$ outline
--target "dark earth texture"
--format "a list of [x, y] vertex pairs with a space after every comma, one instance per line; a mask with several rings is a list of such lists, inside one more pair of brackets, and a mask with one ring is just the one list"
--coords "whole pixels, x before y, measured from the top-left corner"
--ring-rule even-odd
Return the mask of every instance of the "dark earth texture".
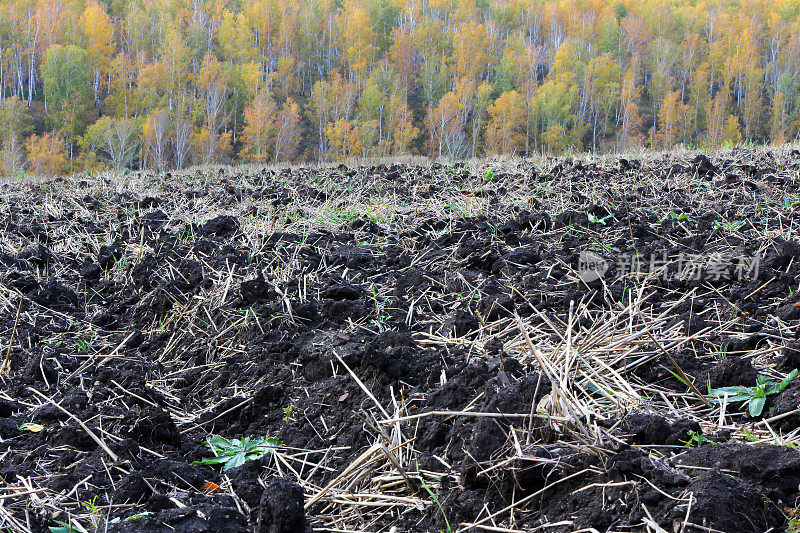
[[[199, 169], [175, 174], [80, 177], [0, 185], [0, 529], [14, 533], [50, 531], [156, 532], [461, 531], [573, 531], [708, 531], [743, 532], [783, 531], [792, 525], [800, 480], [800, 379], [767, 399], [762, 413], [753, 419], [739, 403], [706, 404], [709, 388], [755, 384], [759, 373], [776, 383], [800, 364], [800, 242], [800, 152], [780, 149], [653, 155], [642, 158], [550, 158], [470, 164], [383, 164], [359, 167]], [[212, 455], [205, 442], [212, 435], [278, 439], [279, 449], [227, 471], [197, 462]], [[581, 253], [591, 251], [608, 266], [599, 279], [581, 277]], [[633, 253], [643, 258], [643, 273], [625, 272]], [[695, 276], [678, 269], [686, 256], [694, 258]], [[740, 258], [755, 258], [759, 267], [736, 271]], [[663, 258], [658, 272], [649, 270], [652, 257]]]

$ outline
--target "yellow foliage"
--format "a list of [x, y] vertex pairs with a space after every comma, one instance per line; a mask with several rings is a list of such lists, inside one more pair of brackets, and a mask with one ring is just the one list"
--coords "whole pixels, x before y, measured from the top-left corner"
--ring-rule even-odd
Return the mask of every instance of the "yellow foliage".
[[50, 132], [40, 137], [34, 134], [29, 137], [26, 143], [26, 149], [32, 173], [36, 175], [60, 175], [67, 169], [67, 159], [63, 140], [55, 133]]
[[301, 140], [300, 111], [299, 105], [291, 99], [288, 99], [278, 114], [276, 119], [275, 136], [275, 148], [274, 155], [275, 161], [294, 160]]
[[96, 1], [92, 0], [86, 4], [86, 6], [81, 17], [81, 27], [88, 39], [88, 50], [90, 55], [90, 59], [96, 68], [103, 72], [110, 65], [111, 57], [116, 49], [116, 44], [113, 42], [114, 30], [110, 17], [106, 12]]
[[[229, 158], [234, 137], [242, 159], [294, 159], [305, 142], [304, 157], [405, 153], [424, 146], [430, 155], [455, 158], [484, 153], [508, 154], [520, 151], [623, 148], [641, 144], [646, 123], [653, 147], [668, 147], [681, 143], [783, 142], [800, 136], [800, 108], [797, 97], [798, 0], [569, 0], [515, 1], [435, 0], [286, 2], [282, 0], [216, 0], [145, 2], [126, 0], [0, 0], [0, 100], [24, 107], [40, 131], [61, 131], [69, 148], [98, 117], [128, 118], [141, 125], [160, 109], [183, 126], [168, 151], [179, 166], [187, 159], [190, 130], [199, 161], [211, 163]], [[14, 127], [0, 116], [0, 135], [5, 139], [4, 160], [16, 168], [31, 128]], [[144, 164], [153, 164], [153, 128], [145, 124], [139, 139]], [[93, 169], [92, 154], [73, 154]], [[38, 147], [44, 135], [31, 140]]]
[[327, 125], [325, 132], [335, 156], [345, 158], [352, 157], [359, 153], [361, 147], [358, 128], [348, 120], [341, 119]]
[[392, 133], [392, 150], [394, 154], [404, 154], [409, 152], [411, 144], [420, 134], [420, 130], [413, 125], [413, 117], [405, 99], [398, 96], [391, 96], [389, 104], [391, 116], [389, 128]]
[[243, 155], [252, 160], [262, 162], [269, 158], [269, 149], [273, 143], [272, 138], [275, 129], [276, 107], [270, 95], [266, 91], [261, 91], [244, 111], [245, 126], [243, 132], [244, 144]]
[[524, 98], [516, 91], [512, 91], [501, 94], [494, 103], [489, 106], [488, 111], [491, 117], [486, 129], [486, 139], [487, 149], [490, 153], [512, 155], [524, 148], [524, 128], [527, 115]]

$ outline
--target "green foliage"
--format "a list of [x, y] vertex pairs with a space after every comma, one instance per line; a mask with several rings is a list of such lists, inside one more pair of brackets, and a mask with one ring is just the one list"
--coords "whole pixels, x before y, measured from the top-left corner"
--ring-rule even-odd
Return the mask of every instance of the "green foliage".
[[84, 508], [89, 512], [90, 520], [96, 528], [99, 523], [101, 518], [100, 511], [97, 505], [97, 496], [95, 496], [91, 499], [86, 501], [81, 502]]
[[758, 442], [759, 438], [755, 433], [746, 428], [742, 428], [742, 433], [745, 438], [748, 442]]
[[604, 217], [599, 217], [593, 214], [588, 213], [588, 219], [590, 223], [596, 224], [607, 225], [607, 220], [613, 219], [613, 214], [610, 214]]
[[720, 228], [730, 231], [738, 231], [747, 225], [747, 221], [739, 220], [734, 221], [715, 221], [714, 226]]
[[140, 127], [134, 120], [104, 116], [87, 129], [80, 143], [82, 148], [85, 152], [96, 153], [111, 167], [120, 170], [127, 168], [132, 164], [138, 152]]
[[452, 533], [452, 529], [450, 525], [449, 521], [443, 507], [435, 494], [428, 486], [420, 475], [420, 481], [422, 486], [432, 499], [439, 509], [444, 519], [446, 525], [446, 529], [447, 533]]
[[720, 443], [712, 441], [706, 437], [701, 433], [699, 433], [693, 430], [689, 430], [688, 433], [689, 438], [685, 441], [681, 440], [685, 447], [698, 447], [706, 445], [716, 445]]
[[776, 394], [784, 390], [789, 384], [798, 374], [798, 370], [795, 369], [779, 383], [774, 383], [767, 380], [766, 376], [758, 375], [755, 387], [736, 386], [716, 388], [712, 389], [708, 383], [708, 392], [709, 400], [713, 403], [720, 403], [727, 397], [727, 402], [742, 402], [742, 408], [747, 407], [751, 417], [757, 417], [761, 415], [766, 401], [767, 396]]
[[620, 252], [621, 250], [617, 247], [607, 243], [599, 241], [594, 241], [589, 247], [590, 250], [601, 252]]
[[260, 458], [273, 452], [275, 448], [282, 446], [281, 442], [273, 438], [256, 438], [244, 437], [240, 439], [227, 439], [219, 435], [213, 435], [204, 444], [214, 452], [215, 457], [205, 458], [196, 464], [214, 465], [223, 464], [223, 471], [240, 466], [246, 461]]
[[145, 516], [152, 515], [152, 512], [144, 511], [146, 512], [139, 513], [126, 517], [122, 520], [118, 517], [113, 518], [108, 522], [113, 524], [118, 523], [121, 521], [125, 522], [137, 519]]
[[668, 219], [672, 220], [683, 221], [688, 220], [688, 214], [686, 213], [679, 214], [673, 211], [671, 211], [661, 219], [657, 224], [661, 224]]
[[791, 199], [784, 197], [781, 202], [777, 202], [777, 207], [783, 210], [789, 211], [793, 210], [795, 206], [797, 206], [800, 202], [796, 201], [792, 201]]
[[50, 112], [47, 117], [50, 126], [61, 131], [70, 136], [75, 136], [81, 133], [85, 124], [85, 115], [91, 103], [88, 52], [74, 45], [55, 45], [48, 48], [42, 68], [42, 74], [45, 94], [50, 108]]
[[26, 104], [16, 96], [12, 96], [0, 101], [0, 143], [6, 142], [15, 136], [22, 136], [26, 134], [31, 130], [30, 121]]
[[786, 514], [787, 520], [785, 528], [786, 533], [800, 533], [800, 508], [796, 508], [792, 509], [788, 509], [788, 513]]
[[48, 528], [51, 533], [75, 533], [79, 530], [73, 528], [69, 522], [60, 521], [56, 521], [57, 526], [49, 526]]

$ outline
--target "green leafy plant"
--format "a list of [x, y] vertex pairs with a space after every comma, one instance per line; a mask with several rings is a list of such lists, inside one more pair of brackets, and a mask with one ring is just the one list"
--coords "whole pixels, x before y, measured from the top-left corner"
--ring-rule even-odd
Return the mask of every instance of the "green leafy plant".
[[688, 433], [689, 438], [686, 440], [681, 440], [685, 447], [698, 447], [706, 445], [716, 445], [720, 443], [712, 441], [706, 437], [701, 433], [699, 433], [693, 430], [689, 430]]
[[390, 317], [385, 311], [387, 299], [384, 297], [378, 295], [374, 287], [373, 286], [371, 298], [374, 304], [376, 320], [374, 318], [371, 322], [379, 326], [385, 323]]
[[79, 351], [88, 353], [94, 351], [94, 341], [96, 337], [96, 332], [92, 332], [90, 338], [87, 339], [79, 338], [75, 341], [76, 347]]
[[742, 428], [742, 433], [745, 439], [749, 442], [758, 442], [760, 437], [748, 429], [746, 428]]
[[683, 213], [679, 214], [674, 211], [670, 211], [670, 212], [660, 219], [656, 224], [660, 225], [666, 220], [670, 220], [683, 221], [688, 220], [689, 217], [687, 213]]
[[588, 213], [587, 215], [590, 222], [594, 224], [598, 224], [605, 225], [607, 224], [606, 220], [613, 218], [613, 214], [610, 214], [604, 217], [599, 217], [591, 213]]
[[600, 241], [595, 241], [590, 245], [589, 249], [594, 251], [607, 252], [618, 252], [622, 251], [617, 247]]
[[115, 524], [121, 521], [125, 522], [137, 519], [146, 516], [151, 515], [154, 513], [145, 511], [145, 512], [140, 513], [129, 516], [123, 519], [116, 517], [110, 520], [109, 523]]
[[275, 448], [279, 447], [283, 444], [275, 438], [256, 438], [244, 437], [240, 439], [227, 439], [219, 435], [213, 435], [204, 444], [214, 452], [215, 457], [205, 458], [195, 463], [210, 465], [223, 464], [223, 471], [240, 466], [246, 461], [260, 458], [273, 452]]
[[757, 417], [761, 415], [766, 401], [767, 396], [776, 394], [784, 390], [789, 384], [798, 374], [798, 369], [795, 369], [779, 383], [774, 383], [767, 380], [766, 376], [758, 375], [755, 387], [738, 386], [724, 387], [712, 389], [709, 381], [708, 390], [709, 400], [714, 403], [721, 403], [726, 396], [729, 402], [742, 402], [742, 408], [747, 407], [751, 417]]
[[289, 405], [288, 407], [283, 407], [282, 410], [284, 414], [283, 417], [283, 423], [287, 423], [291, 421], [291, 417], [293, 410], [293, 406]]
[[796, 507], [794, 509], [786, 508], [784, 514], [787, 520], [785, 528], [786, 533], [800, 533], [800, 508]]
[[52, 533], [74, 533], [78, 531], [73, 528], [69, 522], [60, 521], [56, 521], [57, 526], [49, 526], [48, 530]]
[[490, 170], [487, 170], [484, 181], [488, 182], [492, 180], [494, 177], [494, 173], [492, 169], [488, 169]]
[[781, 201], [776, 203], [777, 207], [781, 209], [789, 211], [799, 204], [800, 202], [791, 200], [785, 197]]
[[89, 512], [91, 524], [96, 528], [100, 521], [101, 517], [100, 511], [97, 505], [97, 496], [95, 496], [90, 500], [81, 502], [85, 509]]
[[429, 495], [434, 502], [438, 507], [444, 519], [447, 533], [452, 533], [452, 529], [449, 523], [449, 521], [443, 507], [435, 494], [428, 486], [420, 475], [420, 479], [422, 486]]
[[747, 221], [741, 220], [737, 220], [733, 221], [715, 221], [715, 227], [721, 228], [730, 231], [737, 231], [743, 228], [747, 223]]

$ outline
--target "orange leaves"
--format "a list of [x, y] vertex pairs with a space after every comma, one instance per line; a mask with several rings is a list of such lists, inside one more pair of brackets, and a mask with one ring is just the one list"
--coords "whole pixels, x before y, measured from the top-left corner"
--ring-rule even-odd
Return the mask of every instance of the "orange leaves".
[[213, 482], [207, 482], [203, 485], [202, 489], [203, 491], [211, 493], [219, 493], [223, 492], [223, 489], [217, 484]]
[[327, 125], [325, 132], [335, 157], [342, 158], [347, 158], [355, 156], [359, 152], [360, 147], [358, 127], [348, 120], [341, 119]]
[[[320, 157], [324, 157], [327, 145], [331, 145], [337, 153], [341, 152], [341, 147], [336, 147], [336, 142], [343, 143], [345, 125], [351, 126], [349, 119], [356, 101], [356, 89], [351, 83], [343, 78], [338, 72], [334, 72], [330, 80], [319, 80], [313, 87], [311, 93], [312, 108], [319, 133], [319, 141], [318, 152]], [[329, 131], [333, 133], [336, 138], [335, 143], [331, 138]]]
[[165, 67], [172, 85], [171, 91], [176, 91], [187, 79], [189, 74], [188, 69], [189, 57], [191, 52], [183, 36], [178, 28], [171, 27], [167, 29], [165, 37], [161, 45], [161, 61]]
[[622, 148], [626, 148], [640, 145], [642, 137], [641, 133], [642, 119], [639, 111], [639, 107], [638, 103], [641, 95], [641, 88], [637, 87], [635, 81], [635, 77], [632, 69], [628, 69], [623, 77], [620, 90], [619, 103], [621, 110], [621, 124], [617, 134], [618, 140], [618, 147]]
[[412, 142], [419, 136], [420, 132], [418, 128], [414, 126], [413, 117], [405, 99], [398, 96], [392, 96], [389, 103], [390, 117], [389, 125], [392, 137], [392, 149], [394, 154], [403, 154], [408, 153]]
[[488, 110], [491, 117], [486, 130], [486, 137], [487, 149], [492, 153], [498, 154], [513, 155], [524, 147], [524, 128], [527, 115], [527, 109], [523, 97], [516, 91], [512, 91], [501, 94], [494, 103], [489, 106]]
[[[187, 160], [191, 133], [202, 162], [218, 162], [235, 148], [243, 158], [262, 161], [303, 156], [323, 160], [335, 153], [388, 155], [423, 150], [436, 157], [512, 153], [524, 144], [525, 150], [608, 149], [639, 145], [668, 146], [681, 142], [718, 144], [742, 138], [753, 142], [786, 141], [800, 133], [800, 110], [793, 81], [799, 78], [797, 26], [791, 0], [726, 2], [615, 0], [546, 0], [539, 2], [452, 0], [328, 0], [308, 3], [267, 0], [173, 2], [0, 0], [0, 92], [30, 100], [37, 129], [59, 130], [70, 147], [98, 116], [135, 119], [139, 124], [159, 109], [166, 109], [181, 131], [166, 151], [175, 162]], [[508, 98], [523, 102], [516, 110], [506, 112]], [[266, 107], [260, 95], [268, 90], [274, 104]], [[142, 155], [146, 164], [159, 165], [150, 152]], [[642, 125], [655, 126], [647, 138]], [[28, 132], [17, 135], [21, 147]], [[301, 124], [310, 130], [302, 137]]]
[[36, 175], [60, 175], [67, 169], [67, 159], [63, 140], [56, 133], [47, 133], [40, 137], [36, 135], [31, 135], [26, 142], [26, 149], [32, 173]]
[[88, 40], [88, 44], [87, 49], [89, 53], [90, 62], [102, 73], [110, 64], [113, 55], [116, 49], [116, 45], [113, 41], [114, 29], [109, 16], [103, 8], [95, 1], [90, 1], [86, 5], [81, 17], [81, 27]]
[[196, 74], [195, 81], [196, 86], [202, 91], [209, 91], [213, 90], [217, 87], [227, 88], [228, 80], [228, 75], [223, 63], [218, 60], [213, 54], [209, 52], [205, 55], [199, 70]]
[[302, 131], [300, 124], [300, 110], [299, 105], [289, 98], [284, 104], [276, 119], [275, 149], [274, 156], [275, 161], [291, 161], [295, 159], [301, 139]]
[[658, 125], [657, 136], [659, 140], [659, 144], [665, 148], [670, 148], [675, 144], [682, 141], [686, 132], [686, 126], [683, 119], [689, 115], [687, 106], [680, 101], [680, 91], [670, 91], [665, 97], [658, 115]]
[[489, 37], [485, 28], [482, 24], [471, 21], [462, 24], [455, 29], [454, 44], [455, 48], [456, 76], [464, 76], [475, 79], [488, 68], [488, 63], [490, 59], [488, 52], [491, 48]]
[[345, 2], [344, 11], [347, 22], [344, 36], [345, 44], [345, 56], [357, 82], [361, 83], [365, 80], [378, 49], [374, 44], [377, 40], [377, 36], [371, 25], [367, 12], [351, 0]]
[[231, 133], [227, 132], [220, 134], [215, 134], [204, 126], [199, 130], [191, 135], [191, 141], [196, 153], [196, 162], [206, 165], [227, 160], [232, 151], [231, 138]]
[[297, 74], [299, 70], [296, 59], [292, 56], [283, 56], [278, 59], [273, 79], [275, 93], [277, 97], [286, 99], [291, 95], [297, 93], [301, 87], [301, 81]]
[[274, 134], [276, 106], [271, 96], [265, 91], [260, 91], [252, 102], [245, 108], [244, 113], [245, 126], [243, 132], [245, 147], [243, 153], [251, 160], [262, 162], [266, 161], [269, 156], [268, 150], [272, 145], [271, 138]]

